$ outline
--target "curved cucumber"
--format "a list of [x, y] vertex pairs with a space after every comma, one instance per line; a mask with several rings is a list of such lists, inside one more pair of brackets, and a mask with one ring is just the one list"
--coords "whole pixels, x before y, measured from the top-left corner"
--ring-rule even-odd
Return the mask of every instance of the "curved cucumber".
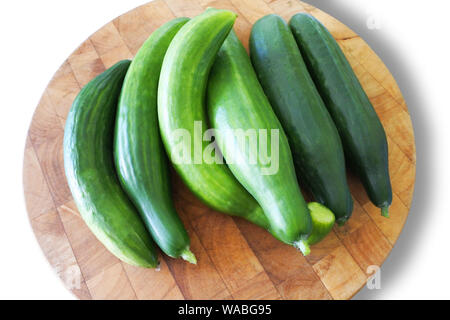
[[[312, 230], [311, 217], [298, 185], [291, 153], [287, 138], [259, 83], [246, 51], [234, 32], [231, 32], [219, 52], [211, 72], [209, 80], [207, 97], [209, 118], [213, 127], [217, 130], [216, 135], [217, 142], [226, 159], [228, 165], [235, 176], [254, 197], [262, 207], [269, 221], [271, 230], [281, 241], [298, 247], [305, 255], [309, 253], [309, 248], [306, 240]], [[251, 138], [244, 140], [239, 135], [243, 132]], [[257, 138], [251, 142], [252, 133]], [[263, 141], [265, 135], [266, 147]], [[270, 153], [271, 159], [266, 159]]]
[[117, 111], [114, 154], [120, 182], [140, 213], [142, 218], [155, 241], [165, 254], [175, 258], [181, 257], [192, 263], [196, 263], [195, 257], [189, 249], [190, 241], [187, 233], [174, 207], [171, 197], [169, 169], [167, 159], [160, 137], [157, 115], [157, 92], [159, 76], [164, 56], [169, 45], [176, 33], [190, 19], [186, 18], [177, 18], [165, 24], [153, 32], [137, 53], [129, 68], [124, 81]]
[[385, 131], [370, 101], [353, 71], [344, 54], [335, 40], [326, 28], [312, 16], [305, 14], [298, 14], [293, 16], [290, 22], [290, 26], [298, 45], [316, 85], [336, 125], [342, 140], [347, 159], [361, 179], [369, 197], [374, 204], [382, 209], [382, 215], [388, 217], [388, 209], [392, 201], [392, 193], [388, 165], [388, 148]]
[[331, 231], [334, 225], [335, 221], [335, 214], [325, 206], [320, 203], [312, 202], [307, 204], [310, 211], [313, 225], [311, 234], [307, 241], [309, 245], [313, 245], [318, 243], [326, 237]]
[[80, 92], [73, 103], [66, 122], [64, 138], [64, 162], [66, 175], [71, 192], [82, 217], [90, 229], [105, 246], [110, 251], [120, 259], [132, 265], [144, 267], [156, 267], [158, 263], [156, 250], [150, 237], [134, 206], [121, 188], [115, 169], [113, 159], [113, 144], [114, 126], [117, 104], [123, 81], [131, 61], [121, 61], [88, 83]]
[[341, 141], [336, 128], [319, 94], [303, 60], [293, 36], [288, 26], [282, 18], [273, 14], [259, 19], [252, 28], [250, 39], [250, 56], [261, 84], [288, 137], [298, 177], [312, 193], [316, 201], [322, 203], [334, 213], [339, 224], [345, 223], [351, 215], [353, 208], [353, 202], [347, 182], [344, 154]]
[[[232, 215], [240, 216], [266, 229], [270, 228], [263, 212], [255, 200], [235, 178], [225, 164], [203, 162], [203, 153], [208, 146], [208, 142], [202, 141], [198, 144], [192, 143], [191, 139], [202, 138], [207, 128], [207, 120], [205, 112], [204, 99], [209, 71], [218, 51], [233, 25], [236, 18], [235, 13], [225, 10], [208, 9], [202, 14], [192, 19], [181, 28], [171, 43], [164, 58], [158, 89], [158, 115], [162, 139], [167, 152], [176, 170], [190, 190], [205, 203], [216, 210]], [[181, 149], [187, 151], [185, 161], [174, 160]], [[182, 139], [176, 133], [181, 131], [188, 139]]]

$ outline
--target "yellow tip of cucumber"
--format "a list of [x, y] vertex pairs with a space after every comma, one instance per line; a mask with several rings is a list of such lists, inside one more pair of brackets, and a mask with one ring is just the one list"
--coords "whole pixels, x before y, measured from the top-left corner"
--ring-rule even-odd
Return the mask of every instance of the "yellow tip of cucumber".
[[187, 249], [185, 249], [181, 256], [184, 260], [189, 262], [193, 264], [197, 264], [197, 260], [195, 256], [190, 250], [189, 248]]
[[220, 11], [232, 13], [237, 19], [238, 15], [238, 14], [231, 10], [221, 9], [216, 8], [212, 7], [207, 7], [205, 11], [205, 12], [216, 11]]

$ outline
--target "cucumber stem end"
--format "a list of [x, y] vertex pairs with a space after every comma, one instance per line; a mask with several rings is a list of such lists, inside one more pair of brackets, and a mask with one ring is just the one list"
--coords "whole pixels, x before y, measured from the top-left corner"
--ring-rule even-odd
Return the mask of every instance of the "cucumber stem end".
[[186, 248], [181, 255], [182, 258], [187, 261], [193, 264], [197, 264], [197, 261], [195, 256], [189, 248]]
[[310, 254], [310, 250], [311, 251], [308, 243], [307, 240], [303, 239], [300, 240], [295, 242], [294, 243], [294, 247], [301, 251], [304, 256], [306, 256]]
[[381, 215], [384, 217], [389, 218], [389, 207], [387, 206], [383, 207], [381, 209]]
[[344, 226], [348, 220], [349, 219], [344, 218], [346, 219], [340, 219], [336, 220], [336, 224], [340, 227]]

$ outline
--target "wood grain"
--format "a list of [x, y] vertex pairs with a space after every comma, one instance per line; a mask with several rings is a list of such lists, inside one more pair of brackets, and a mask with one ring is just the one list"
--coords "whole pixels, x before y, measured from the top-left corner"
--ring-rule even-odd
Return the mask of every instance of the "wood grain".
[[[395, 244], [406, 221], [411, 204], [415, 178], [415, 147], [413, 130], [405, 101], [392, 75], [379, 58], [361, 38], [341, 22], [308, 4], [295, 0], [156, 0], [128, 12], [110, 22], [91, 36], [68, 57], [53, 77], [36, 108], [26, 141], [23, 176], [26, 205], [35, 235], [45, 255], [66, 287], [81, 299], [349, 299], [364, 285], [367, 278], [367, 268], [373, 265], [381, 266]], [[177, 176], [173, 174], [173, 199], [191, 238], [191, 247], [198, 260], [197, 266], [161, 255], [160, 271], [132, 267], [120, 261], [108, 252], [89, 230], [80, 216], [71, 196], [64, 173], [62, 150], [63, 129], [72, 101], [86, 83], [119, 60], [132, 58], [149, 35], [162, 24], [178, 16], [195, 16], [208, 7], [234, 10], [238, 15], [235, 25], [235, 31], [247, 49], [251, 25], [265, 14], [277, 13], [287, 21], [294, 13], [307, 12], [313, 15], [328, 27], [344, 52], [379, 115], [388, 136], [390, 171], [394, 194], [390, 220], [381, 217], [379, 209], [371, 204], [359, 180], [349, 171], [348, 178], [355, 205], [353, 217], [345, 227], [336, 227], [323, 241], [312, 248], [311, 255], [305, 258], [297, 250], [278, 241], [265, 231], [239, 218], [231, 218], [208, 208], [192, 195]]]
[[319, 277], [334, 299], [345, 299], [350, 297], [362, 287], [366, 280], [366, 276], [350, 254], [345, 248], [344, 246], [340, 246], [315, 264], [313, 266]]
[[122, 263], [125, 270], [138, 298], [142, 300], [146, 299], [179, 300], [184, 299], [183, 295], [178, 287], [172, 274], [168, 268], [166, 262], [162, 259], [160, 259], [160, 265], [159, 270], [140, 268], [129, 265], [125, 263]]

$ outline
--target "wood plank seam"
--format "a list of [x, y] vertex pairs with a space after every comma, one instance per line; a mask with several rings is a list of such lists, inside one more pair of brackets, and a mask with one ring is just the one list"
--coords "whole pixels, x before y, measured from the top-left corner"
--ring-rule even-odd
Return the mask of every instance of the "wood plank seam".
[[[134, 58], [134, 55], [131, 50], [130, 46], [124, 41], [120, 32], [117, 28], [117, 27], [113, 22], [112, 25], [117, 32], [123, 44], [133, 56]], [[100, 58], [100, 56], [97, 50], [94, 45], [94, 48], [99, 56]], [[106, 66], [102, 59], [102, 63], [106, 69]], [[143, 5], [136, 8], [137, 9], [144, 6], [145, 5]]]
[[162, 0], [164, 1], [166, 5], [175, 17], [179, 17], [178, 16], [174, 11], [166, 0]]
[[[277, 285], [276, 286], [273, 280], [271, 276], [270, 278], [270, 274], [267, 270], [265, 266], [258, 256], [258, 255], [255, 254], [255, 256], [259, 263], [261, 265], [264, 272], [267, 276], [269, 280], [272, 284], [282, 299], [286, 299], [285, 298], [279, 289]], [[255, 252], [255, 251], [254, 247], [250, 244], [245, 236], [242, 232], [240, 228], [236, 225], [238, 229], [243, 236], [247, 244], [252, 251]]]
[[[166, 266], [168, 269], [174, 281], [175, 286], [177, 286], [184, 300], [188, 299], [182, 289], [182, 287], [178, 281], [177, 277], [176, 277], [174, 272], [171, 268], [170, 262], [168, 261], [169, 257], [164, 257], [164, 252], [163, 254], [162, 252], [161, 257], [165, 262]], [[166, 292], [166, 296], [169, 292], [169, 290], [167, 294]]]
[[[361, 268], [354, 258], [343, 244], [341, 240], [339, 239], [341, 243], [340, 247], [344, 249], [349, 256], [350, 256], [352, 260], [358, 267], [363, 273], [365, 276], [366, 274]], [[329, 292], [333, 300], [337, 300], [331, 293], [331, 292], [325, 282], [323, 282], [323, 281], [319, 274], [317, 270], [313, 267], [313, 269], [319, 279], [321, 279], [322, 282], [325, 287]], [[335, 249], [326, 256], [325, 256], [317, 262], [312, 265], [313, 266], [317, 264], [318, 264], [323, 260], [325, 259], [336, 250], [340, 248], [339, 247]], [[354, 294], [358, 293], [359, 291], [362, 287], [360, 287], [356, 292], [355, 290]], [[352, 297], [347, 297], [347, 299], [351, 298]]]
[[[70, 241], [68, 236], [64, 225], [61, 219], [59, 212], [56, 208], [56, 206], [51, 210], [55, 211], [58, 218], [59, 223], [60, 223], [68, 242], [70, 249], [78, 267], [80, 271], [81, 279], [82, 277], [81, 282], [86, 284], [86, 281], [81, 269], [77, 258], [73, 249], [72, 243]], [[89, 287], [86, 285], [89, 294], [92, 298], [92, 294], [90, 291]], [[39, 217], [36, 217], [32, 219], [32, 221], [36, 221]], [[76, 294], [71, 290], [69, 290], [72, 294], [76, 296]], [[54, 268], [53, 264], [52, 266], [51, 264], [52, 268]]]
[[[319, 262], [312, 263], [307, 259], [306, 259], [308, 264], [310, 265], [317, 278], [321, 281], [324, 287], [330, 296], [332, 300], [335, 300], [334, 296], [331, 293], [331, 292], [324, 282], [322, 280], [320, 276], [316, 270], [313, 266], [315, 266], [313, 265]], [[339, 237], [337, 237], [339, 241], [341, 247], [342, 246], [343, 246], [342, 242]], [[329, 255], [329, 254], [326, 256], [322, 257], [319, 261], [320, 261]], [[312, 250], [314, 250], [313, 246], [311, 249]], [[334, 232], [334, 230], [331, 231]]]
[[[56, 211], [59, 219], [62, 225], [62, 227], [67, 238], [73, 254], [78, 266], [80, 270], [80, 273], [83, 279], [83, 280], [86, 284], [87, 290], [88, 290], [91, 297], [93, 296], [93, 294], [87, 284], [85, 276], [83, 273], [82, 269], [80, 266], [80, 264], [73, 248], [73, 246], [67, 233], [66, 228], [61, 218], [60, 212], [56, 207]], [[69, 202], [72, 201], [71, 199]]]
[[[341, 242], [342, 244], [346, 249], [356, 263], [360, 268], [363, 273], [367, 275], [367, 270], [364, 270], [358, 261], [350, 251], [347, 246], [342, 240]], [[388, 239], [387, 238], [385, 234], [381, 232], [381, 231], [376, 224], [371, 218], [369, 214], [367, 214], [367, 213], [362, 206], [361, 206], [368, 217], [374, 224], [378, 231], [380, 231], [380, 232], [385, 240], [389, 242], [388, 243], [392, 245]], [[365, 225], [360, 226], [356, 229], [351, 232], [346, 236], [349, 236], [355, 233], [365, 226], [367, 224], [363, 224]], [[382, 263], [377, 267], [380, 267], [381, 269], [381, 266], [386, 258], [385, 258]], [[356, 198], [355, 201], [357, 202]]]
[[[182, 287], [178, 281], [177, 277], [176, 277], [174, 272], [172, 268], [171, 270], [170, 262], [168, 261], [169, 257], [165, 257], [164, 254], [163, 252], [160, 256], [161, 256], [161, 259], [163, 259], [174, 281], [175, 286], [177, 286], [184, 300], [188, 299], [182, 289]], [[133, 284], [131, 281], [131, 285], [133, 286]], [[169, 292], [169, 291], [165, 294], [167, 295]]]
[[[80, 281], [80, 285], [85, 283], [87, 291], [92, 300], [92, 296], [90, 291], [88, 287], [87, 287], [85, 279], [83, 275], [79, 266], [78, 261], [75, 254], [74, 254], [72, 246], [66, 233], [62, 222], [56, 209], [51, 209], [50, 211], [46, 212], [39, 216], [31, 219], [31, 225], [34, 223], [39, 223], [38, 219], [43, 216], [53, 212], [56, 213], [59, 222], [63, 229], [63, 231], [69, 245], [70, 250], [75, 260], [77, 266], [80, 271], [81, 278]], [[55, 266], [50, 263], [51, 262], [47, 260], [47, 261], [51, 267], [53, 272], [57, 275], [59, 279], [63, 284], [71, 293], [73, 295], [78, 298], [80, 298], [73, 290], [67, 287], [65, 282], [63, 280], [55, 270]], [[41, 245], [39, 241], [38, 242], [38, 243], [41, 248], [42, 252], [45, 257], [47, 257], [47, 256], [44, 249]], [[33, 228], [33, 232], [37, 240], [37, 235]], [[77, 289], [81, 289], [79, 288], [74, 288]]]
[[[239, 232], [247, 245], [252, 251], [255, 256], [256, 259], [261, 266], [264, 272], [271, 283], [280, 296], [280, 297], [284, 297], [283, 296], [269, 275], [265, 267], [257, 255], [256, 255], [254, 250], [241, 230], [236, 223], [235, 224], [234, 218], [230, 217], [235, 227]], [[228, 289], [233, 296], [233, 293], [229, 287]], [[223, 278], [222, 279], [227, 287], [228, 287], [226, 282], [225, 282]], [[215, 265], [214, 261], [212, 260]], [[257, 276], [253, 277], [256, 278], [256, 277]], [[224, 213], [219, 213], [222, 214]]]
[[[272, 284], [275, 288], [282, 299], [286, 299], [285, 298], [278, 287], [273, 280], [268, 271], [266, 267], [257, 254], [255, 254], [256, 258], [266, 274]], [[239, 230], [239, 231], [242, 235], [247, 243], [247, 244], [252, 251], [255, 252], [257, 251], [251, 244], [248, 240], [244, 233], [239, 227], [234, 220], [237, 219], [233, 217], [233, 221], [236, 226]]]
[[[203, 249], [211, 262], [211, 263], [214, 268], [214, 269], [220, 278], [226, 289], [229, 294], [232, 298], [234, 301], [234, 298], [228, 287], [221, 274], [217, 269], [216, 265], [214, 263], [209, 255], [207, 251], [204, 247], [203, 244], [194, 229], [190, 225], [192, 232], [194, 232], [195, 233]], [[185, 299], [187, 299], [187, 298], [182, 289], [183, 287], [178, 281], [174, 271], [170, 263], [166, 263], [176, 283]], [[188, 262], [183, 262], [186, 263]]]
[[207, 256], [214, 268], [214, 269], [219, 276], [225, 287], [232, 298], [234, 301], [235, 299], [233, 293], [227, 284], [227, 283], [223, 277], [222, 273], [220, 272], [219, 271], [213, 259], [212, 259], [210, 254], [206, 248], [201, 238], [189, 219], [188, 220], [189, 226], [193, 233], [195, 233], [195, 234], [201, 245]]
[[[255, 254], [255, 255], [262, 267], [264, 271], [267, 275], [269, 279], [270, 280], [282, 299], [286, 299], [282, 293], [279, 289], [279, 285], [276, 285], [266, 267], [257, 254]], [[240, 231], [248, 245], [254, 253], [255, 252], [258, 251], [251, 244], [248, 240], [244, 233], [242, 231], [240, 227], [235, 223], [237, 227]], [[314, 272], [316, 274], [317, 280], [321, 281], [320, 278], [315, 272], [310, 263], [307, 260], [307, 262], [311, 267], [311, 268]], [[324, 287], [325, 289], [331, 297], [332, 297], [325, 285]], [[294, 274], [290, 276], [293, 277], [297, 274]], [[303, 271], [301, 270], [300, 269], [299, 273]], [[234, 221], [237, 218], [233, 218]], [[289, 279], [285, 279], [283, 282], [287, 280]]]
[[[393, 190], [393, 193], [398, 197], [400, 202], [409, 210], [411, 205], [412, 204], [408, 204], [403, 201], [402, 196], [401, 198], [397, 192]], [[414, 196], [414, 191], [415, 187], [413, 182], [412, 188], [411, 186], [413, 195], [411, 200], [413, 200]], [[416, 172], [415, 168], [415, 164], [414, 167], [413, 181], [415, 181]]]
[[[362, 206], [358, 200], [354, 199], [354, 201], [358, 203], [375, 227], [380, 233], [383, 237], [391, 246], [391, 247], [388, 253], [383, 259], [378, 266], [380, 269], [388, 257], [390, 255], [395, 244], [392, 243], [389, 239], [382, 231], [379, 227], [377, 223], [373, 220], [371, 216], [364, 207], [365, 206]], [[353, 259], [360, 268], [365, 275], [369, 278], [368, 273], [367, 275], [367, 270], [363, 270], [362, 266], [359, 262], [353, 255], [351, 251], [344, 242], [340, 240], [348, 252], [352, 257]], [[360, 291], [367, 283], [367, 282], [360, 287], [358, 291], [354, 292], [354, 293], [350, 298], [349, 296], [350, 299]], [[359, 229], [364, 227], [366, 225], [363, 225], [352, 231], [348, 236], [358, 231], [359, 231]]]
[[[384, 90], [383, 93], [381, 93], [373, 97], [369, 98], [369, 100], [374, 100], [384, 96], [384, 95], [388, 94], [392, 99], [395, 105], [390, 107], [390, 108], [383, 110], [385, 112], [392, 110], [398, 107], [399, 108], [403, 109], [402, 105], [395, 100], [391, 94], [383, 87]], [[374, 77], [368, 72], [367, 71], [362, 64], [358, 64], [358, 66], [361, 66], [367, 73], [373, 77], [375, 81], [376, 81]], [[375, 106], [374, 108], [376, 109]]]
[[[68, 64], [74, 76], [75, 81], [77, 82], [79, 87], [82, 89], [84, 86], [79, 80], [76, 75], [76, 73], [71, 62], [69, 60], [72, 55], [79, 49], [77, 48], [69, 57], [67, 60], [68, 60]], [[98, 54], [95, 48], [96, 47], [92, 45], [92, 46], [96, 52], [98, 57]], [[91, 42], [89, 37], [85, 42]]]
[[[183, 286], [179, 282], [175, 274], [176, 273], [171, 264], [169, 261], [166, 261], [166, 265], [173, 278], [176, 285], [179, 289], [184, 299], [187, 300], [187, 296], [184, 291], [183, 288]], [[162, 259], [166, 260], [165, 258]]]
[[[393, 191], [397, 197], [398, 197], [400, 202], [407, 208], [409, 209], [407, 210], [410, 210], [411, 204], [408, 204], [403, 201], [402, 197], [401, 197], [394, 191]], [[411, 188], [412, 188], [412, 198], [411, 200], [415, 199], [414, 198], [414, 194], [415, 188], [414, 183]], [[414, 174], [413, 179], [415, 182], [416, 169], [415, 171], [414, 169]], [[415, 169], [415, 165], [414, 168]]]
[[121, 265], [121, 267], [126, 277], [128, 282], [129, 282], [131, 288], [137, 300], [140, 300], [133, 285], [133, 283], [130, 279], [128, 273], [124, 267], [124, 265], [122, 265], [126, 262], [120, 261]]
[[[363, 272], [364, 275], [366, 275], [366, 271], [362, 269], [362, 268], [358, 262], [355, 258], [347, 248], [347, 247], [339, 236], [335, 231], [336, 230], [332, 230], [336, 235], [337, 239], [339, 240], [340, 246], [344, 248], [351, 257], [355, 264], [358, 265], [359, 269]], [[316, 275], [322, 282], [324, 286], [329, 293], [333, 300], [334, 300], [334, 298], [328, 288], [322, 280], [315, 268], [312, 268], [314, 271]], [[316, 264], [324, 259], [335, 250], [334, 248], [334, 250], [325, 256], [323, 257], [318, 261], [313, 263], [307, 260], [308, 264], [312, 267]], [[356, 231], [360, 228], [363, 226], [361, 226], [351, 232], [352, 233]], [[312, 247], [312, 250], [314, 250], [314, 247]], [[356, 294], [359, 290], [355, 293]], [[357, 199], [353, 200], [356, 201], [356, 200]]]
[[[392, 243], [389, 239], [383, 232], [379, 227], [379, 225], [375, 222], [371, 216], [363, 206], [361, 206], [364, 211], [369, 218], [373, 223], [377, 229], [383, 236], [391, 245], [392, 247], [396, 244], [394, 243]], [[386, 260], [387, 256], [385, 259]], [[382, 262], [381, 264], [383, 264]], [[381, 265], [380, 266], [381, 268]]]

